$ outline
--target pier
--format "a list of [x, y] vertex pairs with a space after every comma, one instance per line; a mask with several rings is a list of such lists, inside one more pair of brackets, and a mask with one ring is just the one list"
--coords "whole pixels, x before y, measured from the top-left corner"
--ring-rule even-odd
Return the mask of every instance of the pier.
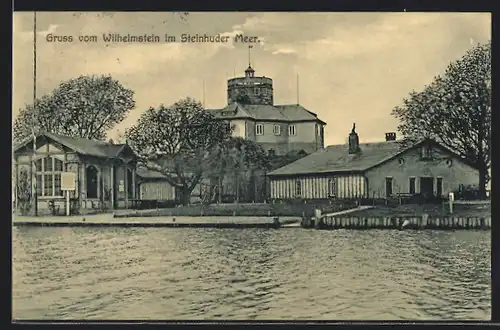
[[472, 230], [476, 229], [487, 230], [491, 230], [491, 217], [430, 217], [426, 215], [418, 216], [392, 217], [352, 217], [340, 215], [334, 216], [323, 216], [319, 215], [309, 220], [302, 221], [302, 227], [306, 228], [327, 229], [333, 230], [336, 229], [424, 229], [435, 229], [452, 230], [467, 229]]

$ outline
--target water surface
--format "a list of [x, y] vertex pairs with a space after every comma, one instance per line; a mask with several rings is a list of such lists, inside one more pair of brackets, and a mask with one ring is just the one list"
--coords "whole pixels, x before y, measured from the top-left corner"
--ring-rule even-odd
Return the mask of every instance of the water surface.
[[402, 231], [380, 230], [355, 231], [347, 230], [325, 231], [297, 229], [205, 229], [183, 228], [55, 228], [13, 227], [13, 319], [264, 319], [394, 320], [415, 319], [438, 320], [490, 319], [490, 231]]

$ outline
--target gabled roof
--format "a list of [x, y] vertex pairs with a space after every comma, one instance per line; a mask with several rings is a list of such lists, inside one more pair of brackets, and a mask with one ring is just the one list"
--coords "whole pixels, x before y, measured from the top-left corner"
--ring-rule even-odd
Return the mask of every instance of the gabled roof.
[[463, 159], [448, 149], [431, 139], [424, 139], [410, 146], [404, 146], [401, 141], [388, 141], [372, 143], [359, 143], [361, 152], [357, 154], [349, 154], [347, 144], [329, 146], [325, 148], [269, 173], [269, 176], [312, 174], [318, 173], [353, 172], [363, 172], [373, 167], [392, 159], [410, 149], [417, 147], [427, 141], [435, 145], [437, 145], [445, 151], [464, 161]]
[[307, 121], [316, 122], [318, 121], [324, 124], [326, 124], [318, 118], [316, 114], [297, 104], [293, 105], [252, 105], [236, 103], [233, 103], [222, 109], [208, 109], [212, 114], [218, 118], [236, 119], [245, 118], [256, 120], [263, 120], [288, 122]]
[[[47, 132], [48, 133], [42, 133], [37, 136], [37, 140], [43, 137], [45, 137], [62, 145], [78, 153], [78, 154], [103, 158], [117, 158], [124, 150], [130, 148], [125, 144], [114, 144], [102, 141], [93, 140], [82, 138], [66, 136]], [[15, 147], [14, 152], [16, 152], [27, 145], [32, 142], [32, 138], [29, 138], [24, 141]]]

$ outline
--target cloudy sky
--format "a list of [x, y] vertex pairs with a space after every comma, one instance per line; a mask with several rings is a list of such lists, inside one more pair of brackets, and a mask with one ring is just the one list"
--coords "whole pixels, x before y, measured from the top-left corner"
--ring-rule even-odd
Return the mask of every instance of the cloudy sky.
[[[299, 77], [299, 102], [326, 122], [326, 144], [344, 143], [354, 121], [362, 142], [382, 140], [387, 131], [396, 131], [397, 123], [389, 113], [412, 90], [419, 90], [444, 70], [449, 62], [459, 58], [476, 43], [489, 41], [491, 34], [491, 15], [486, 13], [191, 13], [185, 20], [173, 13], [99, 13], [37, 12], [37, 96], [51, 92], [61, 80], [92, 74], [110, 74], [126, 87], [135, 91], [136, 107], [126, 120], [109, 133], [110, 138], [135, 122], [139, 115], [149, 107], [161, 104], [169, 105], [188, 95], [202, 101], [204, 79], [206, 108], [219, 108], [226, 105], [227, 78], [241, 75], [248, 64], [248, 44], [155, 43], [151, 44], [107, 44], [102, 41], [102, 33], [173, 35], [178, 39], [182, 33], [232, 36], [240, 33], [258, 37], [260, 42], [252, 49], [252, 63], [257, 75], [273, 78], [275, 104], [291, 104], [297, 102], [297, 73]], [[33, 13], [17, 11], [14, 15], [13, 60], [13, 116], [26, 104], [33, 101]], [[82, 43], [77, 40], [70, 43], [47, 42], [45, 35], [50, 34], [71, 36], [98, 35], [98, 43]]]

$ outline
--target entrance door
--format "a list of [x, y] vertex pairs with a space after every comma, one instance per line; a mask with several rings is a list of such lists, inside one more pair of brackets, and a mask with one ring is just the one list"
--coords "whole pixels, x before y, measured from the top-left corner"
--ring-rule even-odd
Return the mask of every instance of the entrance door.
[[432, 177], [421, 177], [420, 180], [420, 193], [426, 197], [430, 197], [434, 195], [433, 182], [434, 181]]

